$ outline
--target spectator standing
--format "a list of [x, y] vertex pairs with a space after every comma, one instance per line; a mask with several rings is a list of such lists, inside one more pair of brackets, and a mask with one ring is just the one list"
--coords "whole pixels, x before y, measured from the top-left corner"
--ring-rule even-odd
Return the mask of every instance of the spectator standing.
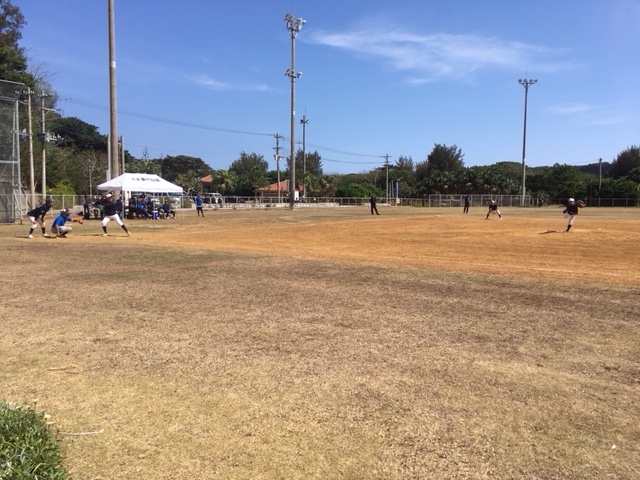
[[204, 217], [203, 206], [203, 200], [200, 194], [199, 193], [195, 199], [196, 209], [198, 217], [200, 216]]
[[42, 231], [42, 237], [47, 237], [46, 231], [46, 227], [44, 219], [47, 213], [50, 209], [53, 204], [53, 198], [46, 198], [45, 203], [40, 206], [29, 211], [27, 215], [30, 221], [30, 229], [28, 234], [28, 238], [33, 238], [33, 232], [38, 224]]
[[90, 208], [90, 202], [88, 196], [85, 194], [83, 197], [83, 219], [85, 220], [89, 220], [90, 218], [90, 211], [89, 206]]

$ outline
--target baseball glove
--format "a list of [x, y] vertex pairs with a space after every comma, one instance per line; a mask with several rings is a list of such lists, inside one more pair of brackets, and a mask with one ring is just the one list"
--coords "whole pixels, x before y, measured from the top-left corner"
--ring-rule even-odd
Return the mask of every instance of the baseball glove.
[[81, 223], [81, 226], [84, 222], [85, 221], [81, 218], [77, 220], [80, 225]]
[[581, 200], [578, 201], [578, 206], [581, 207], [581, 208], [586, 206], [585, 202]]

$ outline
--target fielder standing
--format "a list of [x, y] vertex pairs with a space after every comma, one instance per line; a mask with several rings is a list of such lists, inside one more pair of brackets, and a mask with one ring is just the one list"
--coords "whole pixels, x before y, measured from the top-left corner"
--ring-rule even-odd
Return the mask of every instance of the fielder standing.
[[581, 200], [576, 203], [574, 198], [569, 198], [566, 208], [563, 211], [565, 218], [568, 217], [567, 228], [561, 232], [564, 233], [568, 233], [572, 226], [573, 222], [575, 218], [579, 212], [579, 208], [585, 207], [585, 203]]
[[497, 205], [494, 200], [491, 200], [489, 207], [488, 212], [485, 219], [488, 219], [491, 214], [498, 214], [500, 220], [502, 217]]
[[115, 221], [126, 233], [129, 237], [131, 235], [124, 224], [117, 211], [117, 207], [113, 200], [113, 196], [111, 193], [107, 193], [94, 204], [104, 207], [103, 208], [104, 216], [101, 223], [103, 231], [103, 236], [108, 236], [106, 224], [111, 220]]
[[27, 215], [30, 221], [30, 229], [28, 234], [28, 238], [33, 238], [33, 232], [38, 224], [40, 225], [42, 232], [42, 237], [49, 237], [46, 233], [46, 226], [44, 220], [45, 216], [50, 209], [53, 203], [53, 198], [46, 198], [45, 203], [40, 206], [29, 211]]

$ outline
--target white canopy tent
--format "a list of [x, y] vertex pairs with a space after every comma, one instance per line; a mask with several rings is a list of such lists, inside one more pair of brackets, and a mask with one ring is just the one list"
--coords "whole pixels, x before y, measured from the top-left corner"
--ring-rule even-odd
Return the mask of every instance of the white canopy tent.
[[125, 173], [113, 179], [98, 185], [97, 190], [117, 190], [123, 192], [123, 195], [132, 192], [157, 193], [176, 193], [183, 194], [183, 188], [169, 182], [154, 174], [134, 173]]

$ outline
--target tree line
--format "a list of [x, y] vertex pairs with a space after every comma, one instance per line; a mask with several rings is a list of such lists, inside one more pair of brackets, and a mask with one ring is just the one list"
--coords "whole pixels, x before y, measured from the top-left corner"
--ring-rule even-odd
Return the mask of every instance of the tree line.
[[[308, 196], [367, 197], [374, 195], [384, 198], [392, 181], [398, 181], [398, 193], [401, 198], [424, 198], [431, 194], [466, 194], [515, 195], [521, 192], [522, 165], [517, 162], [499, 162], [492, 165], [465, 167], [463, 151], [456, 145], [435, 144], [424, 160], [415, 162], [410, 156], [400, 156], [392, 163], [363, 172], [350, 174], [324, 174], [320, 152], [295, 152], [296, 170], [299, 184], [304, 184]], [[76, 117], [61, 117], [55, 110], [57, 95], [41, 97], [45, 92], [55, 91], [48, 82], [49, 75], [43, 65], [30, 65], [24, 50], [19, 44], [26, 21], [19, 8], [7, 0], [0, 0], [0, 79], [24, 84], [37, 97], [45, 100], [47, 137], [33, 143], [46, 151], [47, 164], [46, 191], [53, 194], [93, 194], [97, 184], [106, 180], [108, 143], [107, 136], [100, 133], [97, 128]], [[125, 172], [154, 173], [180, 186], [187, 192], [218, 192], [224, 195], [254, 196], [258, 189], [290, 177], [286, 160], [281, 171], [269, 170], [269, 165], [262, 155], [241, 151], [226, 169], [214, 170], [201, 158], [182, 155], [151, 158], [146, 148], [139, 159], [124, 150]], [[551, 166], [527, 168], [526, 176], [527, 193], [536, 199], [546, 202], [568, 197], [591, 198], [640, 198], [640, 146], [630, 146], [610, 162], [598, 162], [580, 167], [557, 163]], [[21, 172], [29, 172], [30, 165], [26, 138], [21, 146]], [[42, 176], [39, 168], [33, 172], [37, 191], [42, 191]], [[20, 125], [27, 124], [27, 108], [20, 108]], [[38, 108], [33, 113], [32, 124], [38, 125]], [[211, 176], [211, 182], [201, 182], [206, 176]]]

